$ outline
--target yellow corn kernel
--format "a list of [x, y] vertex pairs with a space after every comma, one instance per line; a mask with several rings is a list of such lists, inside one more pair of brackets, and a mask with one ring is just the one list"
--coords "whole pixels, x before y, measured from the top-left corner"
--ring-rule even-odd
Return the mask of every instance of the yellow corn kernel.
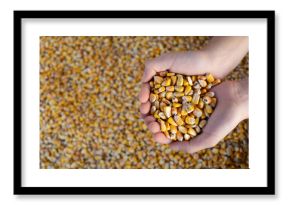
[[171, 76], [172, 83], [173, 87], [175, 85], [177, 80], [177, 76]]
[[202, 116], [202, 111], [198, 108], [196, 108], [193, 112], [194, 116], [198, 118]]
[[160, 102], [160, 106], [159, 107], [162, 112], [164, 112], [164, 108], [167, 106], [164, 102]]
[[151, 93], [149, 99], [151, 103], [155, 102], [158, 98], [158, 95]]
[[176, 137], [178, 141], [183, 141], [183, 135], [178, 131], [177, 130]]
[[207, 91], [205, 88], [203, 89], [201, 89], [201, 94], [205, 94]]
[[196, 76], [191, 76], [192, 81], [195, 82], [196, 80]]
[[181, 116], [186, 116], [188, 114], [185, 108], [185, 106], [183, 106], [181, 112]]
[[171, 82], [171, 78], [166, 78], [162, 83], [161, 85], [164, 86], [170, 86]]
[[171, 107], [170, 106], [166, 106], [165, 108], [164, 106], [164, 113], [167, 118], [171, 117]]
[[206, 87], [207, 86], [207, 82], [204, 80], [200, 80], [202, 79], [198, 80], [199, 83], [201, 87]]
[[157, 108], [155, 109], [159, 109], [160, 108], [160, 104], [159, 101], [156, 101], [152, 104]]
[[202, 120], [201, 122], [200, 120], [199, 127], [202, 128], [206, 125], [206, 120]]
[[182, 106], [183, 105], [179, 103], [175, 103], [175, 102], [171, 105], [173, 105], [173, 107], [177, 108]]
[[174, 115], [174, 121], [175, 121], [178, 126], [179, 124], [179, 126], [184, 124], [184, 123], [181, 117], [177, 115]]
[[210, 104], [211, 102], [211, 97], [207, 96], [204, 96], [203, 98], [203, 102], [206, 104]]
[[180, 116], [181, 116], [181, 113], [182, 107], [178, 107], [177, 110], [177, 115]]
[[215, 93], [211, 91], [210, 91], [206, 93], [205, 96], [210, 96], [208, 97], [213, 98], [215, 95]]
[[186, 86], [185, 91], [184, 90], [185, 95], [188, 95], [189, 93], [192, 89], [192, 87], [190, 86]]
[[188, 83], [191, 87], [193, 84], [192, 78], [190, 76], [186, 76], [188, 77], [186, 78], [188, 82]]
[[177, 126], [176, 122], [174, 121], [172, 117], [168, 118], [167, 122], [172, 125]]
[[164, 92], [159, 93], [159, 98], [165, 98], [166, 94], [166, 91], [162, 91]]
[[193, 95], [193, 99], [192, 100], [193, 104], [197, 104], [196, 105], [199, 103], [200, 95], [199, 94], [195, 92]]
[[174, 86], [167, 86], [166, 88], [166, 92], [167, 91], [173, 92], [174, 90]]
[[215, 79], [213, 83], [212, 81], [212, 85], [214, 86], [222, 82], [221, 81], [220, 79]]
[[203, 109], [204, 105], [204, 102], [200, 100], [198, 106], [198, 108]]
[[201, 118], [195, 118], [195, 125], [198, 125], [199, 123], [199, 119]]
[[171, 140], [176, 141], [177, 140], [176, 133], [172, 133], [171, 131], [170, 138]]
[[160, 117], [158, 113], [159, 113], [157, 109], [153, 116], [155, 117], [153, 118], [160, 119]]
[[178, 126], [178, 131], [184, 134], [188, 133], [187, 132], [187, 128], [183, 126]]
[[160, 118], [165, 120], [166, 118], [165, 114], [162, 112], [161, 112], [158, 114]]
[[211, 98], [211, 104], [209, 104], [213, 107], [215, 107], [217, 102], [217, 99], [215, 98]]
[[166, 121], [165, 123], [167, 131], [171, 130], [170, 129], [170, 124]]
[[158, 119], [158, 121], [160, 124], [160, 128], [162, 132], [166, 131], [167, 129], [164, 121], [160, 119]]
[[171, 100], [173, 96], [173, 92], [166, 92], [166, 99]]
[[171, 105], [171, 102], [165, 98], [163, 98], [162, 101], [164, 103], [167, 105]]
[[210, 83], [206, 86], [207, 91], [208, 90], [211, 89], [213, 85]]
[[186, 105], [185, 103], [185, 109], [188, 114], [194, 111], [195, 108], [194, 107], [191, 103], [187, 103]]
[[175, 133], [176, 135], [177, 131], [177, 126], [171, 125], [170, 124], [170, 129], [171, 133]]
[[205, 112], [209, 114], [211, 114], [213, 111], [212, 107], [210, 105], [206, 105], [205, 108]]
[[154, 114], [155, 110], [156, 112], [156, 107], [155, 106], [151, 106], [150, 113], [150, 114]]
[[173, 97], [172, 100], [173, 103], [178, 103], [179, 101], [177, 97]]
[[201, 131], [200, 127], [196, 126], [198, 127], [195, 127], [195, 131], [198, 133], [202, 132]]
[[184, 135], [184, 140], [188, 141], [190, 139], [190, 135], [186, 133]]
[[172, 107], [171, 109], [172, 115], [176, 115], [177, 113], [177, 108], [176, 107]]
[[196, 136], [197, 134], [195, 130], [195, 129], [192, 128], [188, 128], [188, 129], [187, 133], [191, 135], [192, 136]]
[[196, 125], [192, 125], [186, 124], [184, 126], [188, 129]]
[[165, 91], [165, 87], [163, 86], [159, 88], [158, 91], [160, 93], [164, 91]]
[[176, 85], [179, 86], [183, 86], [183, 76], [181, 75], [177, 75], [177, 80]]
[[205, 81], [206, 80], [206, 76], [200, 75], [198, 75], [197, 78], [199, 80], [204, 80]]
[[215, 80], [212, 74], [208, 73], [206, 76], [206, 78], [208, 82], [209, 83], [215, 82], [213, 81]]
[[184, 93], [182, 92], [174, 92], [173, 96], [174, 95], [176, 97], [180, 97], [184, 96]]
[[201, 87], [201, 86], [198, 81], [195, 81], [193, 85], [194, 88], [196, 89], [200, 89]]
[[182, 99], [184, 102], [191, 102], [192, 101], [192, 97], [190, 96], [183, 96]]
[[159, 76], [154, 76], [154, 83], [157, 84], [161, 84], [163, 80], [163, 78]]
[[160, 88], [161, 86], [161, 84], [155, 84], [154, 87], [156, 89]]
[[193, 91], [192, 89], [191, 91], [189, 91], [188, 95], [191, 96], [192, 96], [194, 92]]
[[184, 87], [182, 86], [175, 86], [175, 91], [179, 92], [183, 92], [184, 91]]
[[195, 124], [195, 118], [192, 116], [187, 116], [185, 119], [186, 124], [192, 125]]

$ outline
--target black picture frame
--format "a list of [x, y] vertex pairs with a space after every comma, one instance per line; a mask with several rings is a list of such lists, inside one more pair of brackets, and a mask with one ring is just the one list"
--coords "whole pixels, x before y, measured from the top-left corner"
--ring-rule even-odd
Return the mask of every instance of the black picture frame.
[[[223, 194], [232, 195], [271, 195], [275, 194], [275, 112], [275, 21], [275, 11], [14, 11], [14, 195], [45, 195], [49, 194], [60, 195], [74, 195], [78, 194], [101, 195], [109, 195], [111, 194], [118, 195], [208, 195], [206, 194], [217, 195]], [[35, 18], [39, 19], [54, 18], [135, 18], [139, 19], [144, 18], [220, 18], [224, 19], [228, 18], [239, 19], [267, 19], [267, 81], [271, 83], [271, 87], [267, 82], [267, 150], [267, 187], [23, 187], [21, 182], [22, 180], [22, 166], [21, 153], [22, 133], [21, 108], [22, 104], [21, 79], [22, 74], [21, 61], [21, 36], [21, 26], [23, 18]]]

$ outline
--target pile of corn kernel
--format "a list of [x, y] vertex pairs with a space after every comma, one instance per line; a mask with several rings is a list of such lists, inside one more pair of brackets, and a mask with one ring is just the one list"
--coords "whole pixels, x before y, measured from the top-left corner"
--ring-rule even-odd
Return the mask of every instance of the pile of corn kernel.
[[219, 79], [214, 79], [213, 75], [209, 73], [202, 75], [185, 76], [185, 75], [173, 73], [173, 72], [164, 71], [156, 74], [149, 83], [150, 87], [150, 95], [149, 99], [151, 104], [150, 110], [150, 114], [159, 122], [161, 131], [169, 140], [176, 141], [190, 140], [202, 132], [202, 130], [206, 125], [207, 121], [213, 112], [217, 103], [217, 99], [214, 92], [210, 91], [211, 88], [221, 82]]
[[[193, 154], [184, 153], [171, 150], [168, 145], [161, 145], [154, 142], [151, 134], [140, 117], [138, 96], [140, 89], [145, 60], [156, 57], [164, 53], [175, 51], [199, 50], [209, 41], [210, 37], [171, 37], [135, 36], [109, 37], [48, 37], [42, 36], [40, 40], [40, 168], [134, 168], [248, 168], [248, 119], [242, 122], [218, 144], [213, 148], [203, 150]], [[225, 78], [227, 79], [240, 79], [248, 77], [248, 54], [236, 69]]]

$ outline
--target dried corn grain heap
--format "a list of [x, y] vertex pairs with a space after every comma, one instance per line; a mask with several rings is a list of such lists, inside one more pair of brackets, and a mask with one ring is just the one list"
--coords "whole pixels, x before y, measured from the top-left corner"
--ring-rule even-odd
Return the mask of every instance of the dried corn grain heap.
[[185, 140], [187, 141], [197, 136], [197, 134], [201, 133], [214, 109], [216, 107], [217, 101], [214, 92], [210, 91], [212, 87], [220, 83], [220, 79], [214, 79], [212, 74], [193, 76], [186, 76], [165, 71], [156, 74], [150, 82], [150, 100], [151, 104], [150, 113], [156, 118], [160, 125], [161, 130], [167, 138], [173, 141], [181, 141]]
[[[150, 133], [141, 119], [139, 111], [140, 104], [137, 99], [140, 89], [145, 60], [156, 57], [164, 53], [176, 51], [199, 50], [208, 42], [209, 37], [141, 37], [40, 37], [40, 168], [47, 168], [248, 168], [248, 119], [242, 122], [217, 145], [213, 148], [204, 150], [194, 154], [171, 151], [168, 146], [158, 144], [153, 141]], [[229, 75], [226, 79], [240, 79], [248, 76], [248, 57], [247, 55], [237, 68]]]

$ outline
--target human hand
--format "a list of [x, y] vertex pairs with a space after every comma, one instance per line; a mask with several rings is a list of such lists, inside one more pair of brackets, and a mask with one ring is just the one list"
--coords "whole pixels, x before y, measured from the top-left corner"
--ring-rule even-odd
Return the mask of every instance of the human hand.
[[207, 124], [203, 129], [201, 134], [194, 138], [189, 141], [178, 142], [174, 142], [170, 144], [171, 148], [175, 150], [181, 150], [186, 152], [193, 153], [204, 149], [213, 147], [221, 140], [232, 130], [237, 126], [239, 122], [247, 118], [248, 118], [248, 79], [238, 81], [226, 81], [215, 87], [212, 90], [217, 98], [217, 105], [213, 113], [208, 120]]
[[141, 104], [140, 110], [145, 123], [149, 129], [153, 134], [155, 140], [160, 143], [170, 143], [171, 141], [160, 131], [160, 127], [155, 118], [148, 114], [150, 109], [151, 104], [149, 103], [150, 87], [148, 81], [158, 72], [169, 70], [167, 71], [188, 75], [196, 75], [203, 74], [206, 72], [212, 73], [215, 77], [216, 73], [211, 70], [211, 62], [208, 57], [207, 53], [200, 51], [194, 52], [181, 52], [169, 53], [161, 56], [150, 61], [147, 61], [145, 65], [145, 69], [142, 81], [143, 82], [139, 96]]
[[[243, 85], [247, 91], [247, 83], [231, 82], [227, 81], [212, 89], [216, 94], [218, 100], [217, 105], [205, 128], [203, 128], [203, 133], [197, 137], [187, 142], [175, 142], [170, 145], [174, 149], [183, 150], [187, 152], [195, 152], [215, 145], [235, 127], [239, 122], [247, 117], [247, 92], [241, 92], [243, 90], [240, 85]], [[148, 102], [150, 91], [148, 81], [158, 72], [168, 70], [172, 72], [190, 75], [197, 75], [209, 72], [215, 76], [219, 74], [211, 69], [212, 64], [205, 52], [186, 52], [184, 53], [170, 53], [150, 61], [146, 64], [143, 79], [143, 83], [139, 97], [142, 104], [141, 105], [140, 110], [145, 122], [149, 129], [153, 133], [153, 137], [157, 142], [165, 144], [171, 142], [160, 130], [159, 124], [154, 117], [148, 114], [151, 106], [149, 100]], [[244, 96], [240, 96], [241, 93], [245, 93]], [[241, 98], [245, 98], [245, 100], [241, 100]]]

